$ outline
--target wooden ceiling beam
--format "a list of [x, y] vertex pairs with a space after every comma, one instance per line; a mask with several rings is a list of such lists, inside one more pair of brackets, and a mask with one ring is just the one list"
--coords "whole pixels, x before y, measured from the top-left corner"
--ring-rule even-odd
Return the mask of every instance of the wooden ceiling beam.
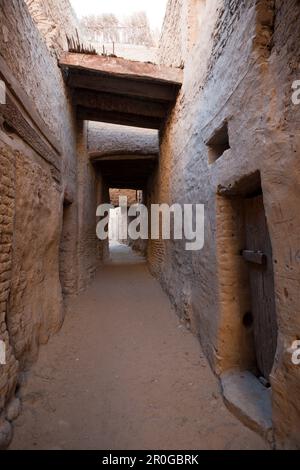
[[78, 106], [83, 107], [87, 109], [111, 112], [131, 114], [139, 116], [151, 117], [163, 119], [168, 111], [168, 104], [157, 102], [151, 102], [144, 100], [131, 97], [114, 94], [90, 91], [92, 90], [77, 89], [74, 95], [74, 103]]
[[129, 97], [136, 97], [152, 101], [158, 101], [170, 103], [174, 102], [178, 93], [178, 88], [173, 85], [166, 85], [159, 83], [146, 82], [132, 79], [123, 79], [119, 77], [111, 76], [105, 76], [95, 73], [88, 73], [84, 74], [78, 71], [69, 71], [67, 77], [67, 83], [71, 88], [92, 90], [95, 91], [128, 96]]
[[140, 116], [133, 114], [118, 112], [106, 111], [95, 109], [86, 108], [78, 105], [77, 110], [77, 115], [79, 119], [90, 121], [104, 122], [114, 124], [129, 126], [151, 129], [160, 129], [163, 122], [163, 120], [159, 118], [154, 117]]

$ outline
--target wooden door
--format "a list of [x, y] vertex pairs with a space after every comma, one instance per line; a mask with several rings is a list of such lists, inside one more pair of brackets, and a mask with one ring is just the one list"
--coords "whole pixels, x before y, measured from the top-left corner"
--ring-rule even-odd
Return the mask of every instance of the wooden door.
[[277, 343], [277, 326], [275, 304], [274, 279], [272, 256], [272, 248], [266, 220], [262, 195], [245, 200], [246, 243], [247, 247], [243, 254], [249, 266], [249, 271], [251, 295], [254, 335], [257, 363], [260, 373], [268, 380], [273, 366]]

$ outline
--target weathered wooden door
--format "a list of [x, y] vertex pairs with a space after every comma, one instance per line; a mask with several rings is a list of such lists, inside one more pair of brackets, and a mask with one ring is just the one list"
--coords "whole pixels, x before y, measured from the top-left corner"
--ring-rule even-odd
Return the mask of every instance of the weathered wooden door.
[[243, 254], [249, 266], [249, 271], [251, 295], [254, 335], [257, 363], [260, 373], [268, 380], [274, 361], [277, 344], [277, 326], [275, 304], [274, 279], [272, 256], [272, 248], [266, 220], [262, 195], [256, 197], [245, 199], [245, 209], [246, 241], [247, 247]]

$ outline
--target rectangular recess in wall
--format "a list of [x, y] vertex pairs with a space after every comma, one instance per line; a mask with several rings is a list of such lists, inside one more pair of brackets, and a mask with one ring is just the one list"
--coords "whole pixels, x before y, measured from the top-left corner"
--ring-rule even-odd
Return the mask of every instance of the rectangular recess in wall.
[[213, 163], [223, 155], [225, 151], [229, 150], [230, 148], [228, 125], [228, 123], [226, 120], [221, 127], [214, 133], [207, 143], [209, 154], [209, 164]]

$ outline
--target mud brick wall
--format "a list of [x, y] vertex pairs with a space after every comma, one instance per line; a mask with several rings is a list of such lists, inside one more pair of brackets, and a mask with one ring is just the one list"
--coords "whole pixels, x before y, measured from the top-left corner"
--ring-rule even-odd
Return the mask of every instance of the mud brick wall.
[[[299, 79], [299, 33], [300, 3], [295, 0], [285, 2], [269, 0], [249, 1], [225, 1], [213, 0], [206, 3], [205, 18], [194, 46], [189, 45], [188, 11], [193, 6], [189, 1], [169, 0], [161, 46], [161, 63], [177, 66], [184, 62], [184, 83], [176, 105], [160, 137], [160, 164], [151, 187], [155, 189], [150, 196], [151, 202], [205, 203], [205, 248], [199, 253], [187, 253], [178, 241], [165, 242], [164, 259], [158, 265], [157, 276], [170, 296], [179, 316], [184, 319], [189, 315], [213, 368], [220, 375], [226, 370], [237, 368], [247, 369], [251, 363], [253, 351], [250, 338], [242, 323], [249, 299], [243, 271], [238, 254], [243, 245], [239, 237], [238, 202], [232, 204], [221, 191], [242, 183], [244, 178], [249, 181], [256, 172], [260, 174], [266, 215], [273, 249], [276, 311], [279, 328], [277, 351], [271, 377], [274, 434], [277, 447], [300, 448], [299, 368], [293, 365], [288, 349], [300, 333], [299, 314], [299, 265], [298, 261], [299, 233], [299, 117], [300, 107], [294, 106], [291, 100], [293, 81]], [[228, 122], [229, 149], [215, 161], [210, 160], [209, 140], [224, 123]], [[187, 43], [178, 48], [174, 37], [178, 33]], [[152, 242], [152, 256], [155, 260], [155, 246]]]
[[[59, 254], [63, 221], [63, 203], [66, 192], [73, 201], [74, 212], [71, 224], [77, 223], [77, 175], [76, 124], [69, 96], [56, 60], [34, 22], [24, 0], [0, 1], [0, 41], [1, 79], [6, 82], [11, 109], [9, 126], [5, 122], [6, 108], [1, 108], [0, 131], [0, 328], [0, 339], [5, 341], [7, 348], [7, 364], [0, 367], [0, 448], [5, 447], [11, 438], [11, 423], [19, 411], [19, 402], [14, 395], [23, 376], [37, 356], [40, 344], [46, 343], [52, 334], [61, 326], [64, 314], [63, 308], [62, 285], [60, 277]], [[77, 292], [76, 230], [73, 234], [74, 245], [68, 245], [68, 258], [72, 260], [72, 293]], [[56, 159], [54, 168], [49, 158], [49, 149]]]
[[0, 365], [0, 436], [2, 428], [3, 434], [2, 440], [0, 437], [0, 448], [9, 440], [11, 432], [9, 424], [5, 419], [4, 406], [13, 399], [17, 382], [18, 364], [10, 340], [7, 322], [8, 304], [11, 287], [12, 254], [13, 244], [14, 213], [15, 197], [15, 156], [7, 147], [0, 143], [0, 340], [5, 343], [6, 351], [6, 365]]

